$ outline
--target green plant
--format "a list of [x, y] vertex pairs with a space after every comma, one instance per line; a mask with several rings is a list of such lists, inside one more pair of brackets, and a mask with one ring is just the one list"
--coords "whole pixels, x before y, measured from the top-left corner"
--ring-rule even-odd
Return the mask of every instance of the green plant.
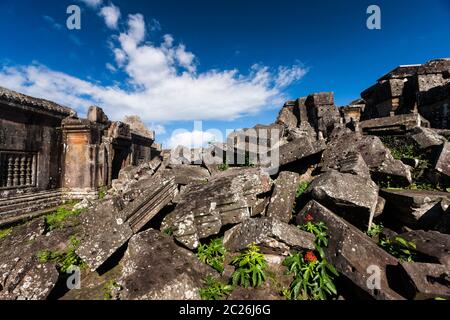
[[77, 216], [81, 214], [84, 210], [81, 209], [77, 210], [71, 210], [69, 209], [65, 206], [60, 206], [55, 212], [50, 214], [45, 217], [46, 231], [49, 232], [56, 229], [60, 228], [62, 226], [62, 222], [66, 220], [68, 217], [73, 216]]
[[416, 244], [413, 242], [408, 241], [401, 237], [397, 236], [393, 240], [386, 238], [380, 239], [379, 244], [383, 249], [395, 257], [403, 261], [413, 262], [415, 258], [415, 254]]
[[231, 264], [235, 266], [236, 269], [232, 276], [232, 281], [233, 285], [241, 284], [245, 289], [250, 286], [254, 287], [258, 287], [266, 280], [266, 276], [265, 271], [267, 268], [267, 263], [265, 260], [264, 256], [260, 251], [259, 247], [254, 243], [249, 245], [245, 251], [238, 256], [232, 260]]
[[221, 171], [227, 171], [230, 167], [228, 163], [224, 163], [219, 165], [218, 166], [218, 170]]
[[295, 215], [299, 210], [300, 199], [303, 194], [308, 188], [310, 184], [309, 182], [305, 181], [304, 181], [300, 183], [297, 189], [295, 197], [295, 200], [292, 213]]
[[450, 193], [450, 188], [446, 188], [446, 192]]
[[110, 281], [106, 282], [102, 289], [103, 293], [103, 299], [106, 300], [111, 300], [113, 297], [113, 293], [112, 293], [115, 289], [120, 288], [120, 284], [119, 286], [116, 281], [112, 280], [108, 280]]
[[55, 252], [48, 250], [39, 251], [37, 255], [40, 263], [44, 263], [51, 262], [56, 263], [58, 269], [61, 273], [65, 273], [73, 266], [77, 266], [81, 268], [85, 268], [86, 266], [82, 259], [74, 251], [79, 247], [80, 241], [74, 236], [69, 238], [70, 243], [66, 251], [62, 252], [57, 251]]
[[381, 233], [384, 228], [383, 224], [380, 223], [380, 224], [373, 223], [370, 229], [366, 232], [368, 236], [372, 238], [376, 237]]
[[304, 255], [299, 252], [292, 254], [283, 261], [283, 265], [288, 268], [288, 274], [294, 274], [294, 280], [291, 284], [290, 289], [283, 292], [284, 296], [288, 299], [293, 300], [326, 300], [328, 296], [332, 296], [337, 294], [337, 290], [334, 284], [334, 276], [338, 276], [338, 274], [334, 267], [324, 259], [319, 260], [313, 252], [309, 251]]
[[202, 300], [221, 300], [226, 298], [233, 290], [233, 286], [223, 283], [217, 280], [210, 276], [208, 276], [204, 281], [205, 287], [200, 289], [199, 293]]
[[221, 273], [224, 271], [224, 265], [226, 250], [223, 244], [223, 238], [218, 238], [211, 241], [209, 245], [200, 245], [197, 251], [197, 255], [201, 262], [208, 264], [216, 270]]
[[171, 228], [167, 228], [163, 230], [163, 233], [169, 236], [172, 236], [173, 234], [173, 229]]
[[108, 191], [106, 186], [102, 186], [102, 188], [101, 186], [98, 192], [98, 198], [99, 200], [103, 200], [106, 196], [107, 195], [107, 191]]
[[4, 238], [9, 235], [12, 231], [12, 226], [11, 228], [1, 229], [0, 232], [0, 240]]
[[321, 257], [324, 257], [323, 248], [328, 246], [328, 237], [327, 232], [328, 228], [326, 226], [323, 222], [313, 222], [314, 218], [311, 214], [307, 214], [305, 218], [306, 223], [298, 226], [299, 229], [309, 232], [315, 235], [315, 239], [316, 249], [319, 253]]

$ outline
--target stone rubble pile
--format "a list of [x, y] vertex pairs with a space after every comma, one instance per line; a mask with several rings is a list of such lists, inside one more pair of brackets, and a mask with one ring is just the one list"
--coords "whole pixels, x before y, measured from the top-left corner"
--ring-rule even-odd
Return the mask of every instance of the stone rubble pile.
[[[253, 243], [258, 245], [269, 261], [279, 266], [284, 257], [298, 250], [315, 250], [315, 236], [296, 227], [312, 217], [326, 226], [329, 242], [324, 251], [326, 258], [339, 272], [339, 293], [343, 299], [366, 299], [389, 300], [450, 298], [450, 129], [438, 114], [426, 121], [417, 110], [417, 101], [412, 101], [414, 94], [401, 88], [405, 83], [403, 78], [419, 83], [419, 112], [430, 100], [435, 113], [439, 110], [438, 101], [449, 100], [447, 78], [443, 77], [435, 98], [431, 87], [426, 90], [428, 75], [440, 74], [439, 68], [448, 67], [447, 59], [427, 66], [396, 70], [362, 95], [364, 99], [342, 108], [335, 106], [333, 93], [318, 93], [286, 103], [274, 124], [238, 131], [227, 137], [233, 144], [214, 144], [204, 149], [188, 150], [182, 147], [169, 151], [138, 167], [128, 167], [122, 170], [104, 199], [83, 204], [84, 212], [76, 223], [66, 228], [46, 232], [41, 219], [16, 228], [0, 242], [0, 299], [45, 299], [51, 296], [61, 278], [52, 262], [40, 263], [35, 252], [45, 249], [63, 250], [68, 247], [67, 234], [77, 234], [81, 243], [75, 251], [88, 267], [85, 273], [114, 274], [120, 288], [115, 299], [200, 299], [199, 290], [208, 275], [218, 278], [229, 276], [227, 269], [222, 275], [199, 261], [195, 254], [198, 247], [213, 238], [222, 237], [225, 248], [232, 254], [240, 252]], [[381, 237], [390, 242], [399, 237], [414, 244], [414, 261], [404, 261], [378, 244]], [[379, 270], [379, 287], [368, 286], [373, 270]], [[273, 289], [265, 287], [253, 295], [274, 298]], [[378, 234], [370, 237], [366, 231], [382, 224], [385, 228]], [[301, 195], [297, 193], [301, 184], [308, 185]], [[262, 152], [254, 147], [264, 146]], [[236, 162], [242, 156], [244, 163]], [[391, 113], [384, 112], [389, 106]]]

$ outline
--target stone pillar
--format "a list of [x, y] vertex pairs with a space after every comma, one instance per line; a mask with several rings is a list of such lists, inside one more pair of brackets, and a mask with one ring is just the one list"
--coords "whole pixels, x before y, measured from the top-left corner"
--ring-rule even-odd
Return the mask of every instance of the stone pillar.
[[101, 141], [101, 127], [100, 125], [85, 119], [66, 118], [62, 123], [64, 142], [63, 167], [63, 177], [62, 186], [66, 196], [72, 199], [81, 199], [85, 197], [92, 198], [96, 197], [99, 186], [98, 179], [97, 180], [99, 162], [98, 159], [99, 145]]

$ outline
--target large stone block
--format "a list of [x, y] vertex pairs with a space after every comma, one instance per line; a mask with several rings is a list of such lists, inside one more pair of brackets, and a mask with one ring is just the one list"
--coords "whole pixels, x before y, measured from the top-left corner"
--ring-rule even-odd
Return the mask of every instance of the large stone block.
[[450, 235], [441, 233], [436, 231], [415, 230], [401, 234], [401, 237], [408, 241], [414, 242], [416, 246], [416, 251], [428, 257], [432, 260], [437, 263], [438, 262], [450, 268]]
[[268, 174], [259, 169], [235, 169], [228, 170], [213, 177], [207, 183], [189, 186], [179, 198], [177, 206], [173, 212], [166, 216], [161, 226], [162, 230], [168, 229], [172, 230], [175, 238], [188, 248], [193, 249], [198, 247], [200, 239], [206, 238], [219, 233], [223, 225], [237, 224], [259, 213], [262, 200], [272, 187], [272, 182]]
[[277, 179], [274, 183], [275, 187], [267, 210], [267, 217], [273, 217], [285, 223], [289, 223], [292, 217], [292, 210], [295, 202], [296, 194], [300, 181], [300, 175], [297, 173], [284, 171], [279, 174]]
[[331, 169], [340, 170], [341, 164], [345, 163], [345, 159], [353, 152], [358, 152], [363, 158], [372, 173], [382, 177], [391, 177], [406, 185], [412, 183], [411, 168], [403, 163], [399, 160], [395, 160], [389, 149], [385, 147], [381, 140], [375, 136], [363, 136], [357, 133], [345, 133], [333, 139], [328, 145], [323, 154], [320, 166], [323, 171]]
[[[397, 259], [390, 255], [380, 248], [366, 235], [349, 223], [315, 201], [311, 201], [305, 207], [297, 216], [297, 223], [301, 224], [305, 223], [305, 219], [308, 214], [312, 216], [316, 222], [323, 221], [328, 228], [329, 244], [324, 250], [328, 261], [333, 264], [339, 273], [352, 284], [368, 295], [364, 298], [370, 297], [379, 300], [401, 300], [405, 299], [392, 289], [389, 282], [391, 270], [395, 268], [398, 264]], [[373, 273], [375, 267], [380, 273], [380, 287], [376, 288], [368, 284], [372, 283], [369, 278]]]
[[305, 195], [313, 199], [341, 215], [346, 219], [359, 226], [364, 227], [370, 224], [377, 209], [379, 188], [373, 181], [368, 178], [351, 174], [346, 174], [335, 171], [328, 171], [315, 179], [306, 190]]
[[435, 166], [435, 170], [441, 174], [449, 178], [450, 178], [450, 142], [445, 142], [442, 146], [439, 157]]
[[444, 217], [446, 207], [450, 204], [450, 194], [443, 192], [437, 192], [421, 190], [382, 190], [381, 195], [385, 198], [390, 209], [388, 213], [410, 228], [433, 229], [437, 228]]
[[450, 272], [450, 268], [447, 266], [437, 264], [421, 263], [414, 262], [416, 263], [401, 262], [400, 264], [402, 269], [400, 272], [400, 276], [402, 284], [401, 288], [399, 288], [403, 293], [404, 296], [409, 299], [420, 300], [425, 300], [437, 298], [450, 299], [450, 280], [449, 276]]
[[320, 140], [316, 141], [309, 137], [304, 137], [297, 139], [290, 142], [281, 146], [279, 149], [280, 166], [286, 165], [305, 158], [311, 156], [319, 154], [323, 151], [326, 147], [325, 141]]
[[132, 237], [122, 262], [123, 266], [123, 272], [118, 282], [123, 289], [119, 294], [120, 300], [200, 300], [199, 289], [204, 286], [203, 282], [206, 277], [214, 274], [214, 270], [199, 261], [197, 257], [191, 252], [176, 245], [172, 238], [164, 235], [157, 231], [150, 229]]
[[[136, 233], [140, 230], [161, 210], [174, 198], [178, 190], [173, 178], [168, 180], [160, 179], [149, 179], [143, 189], [134, 191], [130, 196], [132, 200], [126, 205], [121, 197], [116, 197], [99, 202], [96, 206], [83, 215], [83, 236], [81, 245], [76, 251], [79, 256], [88, 264], [92, 271], [96, 270], [101, 266]], [[98, 226], [103, 226], [100, 230]]]
[[256, 243], [262, 247], [263, 252], [271, 254], [275, 254], [288, 255], [291, 249], [296, 250], [300, 250], [304, 249], [311, 250], [315, 250], [315, 238], [313, 234], [302, 231], [296, 227], [272, 218], [258, 218], [254, 219], [249, 219], [227, 231], [224, 237], [224, 245], [230, 252], [237, 252], [245, 249], [249, 244]]

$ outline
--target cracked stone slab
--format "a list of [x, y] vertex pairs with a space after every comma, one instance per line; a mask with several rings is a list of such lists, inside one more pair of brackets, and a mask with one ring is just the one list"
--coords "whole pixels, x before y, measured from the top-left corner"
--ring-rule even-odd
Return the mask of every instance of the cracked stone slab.
[[227, 231], [224, 237], [224, 245], [229, 251], [236, 252], [243, 250], [251, 243], [256, 243], [262, 247], [263, 252], [277, 254], [288, 255], [291, 249], [299, 250], [303, 249], [314, 250], [315, 246], [314, 242], [316, 237], [313, 234], [303, 231], [296, 227], [280, 221], [274, 218], [266, 218], [261, 218], [249, 219]]

